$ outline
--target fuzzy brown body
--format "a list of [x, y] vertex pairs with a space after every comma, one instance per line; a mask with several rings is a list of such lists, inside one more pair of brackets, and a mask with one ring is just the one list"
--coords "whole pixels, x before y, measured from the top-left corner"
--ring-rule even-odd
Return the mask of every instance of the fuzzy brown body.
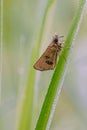
[[62, 44], [59, 40], [59, 38], [56, 34], [54, 38], [53, 39], [53, 40], [50, 44], [46, 50], [39, 59], [34, 65], [34, 68], [37, 70], [41, 71], [50, 70], [54, 69], [57, 63], [57, 56], [59, 59], [59, 56], [63, 46], [62, 45]]

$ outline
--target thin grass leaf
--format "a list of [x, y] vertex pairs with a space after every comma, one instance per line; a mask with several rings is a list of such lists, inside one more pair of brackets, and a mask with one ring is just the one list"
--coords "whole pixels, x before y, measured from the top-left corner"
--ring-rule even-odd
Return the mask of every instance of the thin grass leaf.
[[19, 124], [18, 129], [19, 130], [30, 130], [31, 128], [32, 117], [33, 107], [34, 90], [35, 76], [35, 70], [33, 69], [33, 65], [35, 61], [35, 60], [38, 56], [39, 55], [39, 51], [41, 44], [42, 38], [44, 31], [44, 29], [46, 21], [47, 15], [49, 11], [51, 6], [54, 2], [56, 0], [49, 0], [46, 7], [43, 17], [41, 27], [39, 33], [37, 37], [37, 40], [35, 44], [33, 50], [32, 48], [31, 60], [29, 66], [29, 70], [27, 80], [28, 78], [27, 82], [25, 96], [25, 98], [23, 102], [23, 106], [21, 115]]
[[[57, 101], [61, 91], [64, 79], [68, 66], [69, 60], [70, 60], [70, 56], [73, 44], [75, 39], [76, 39], [76, 35], [78, 34], [78, 31], [80, 27], [83, 16], [86, 3], [86, 1], [84, 0], [80, 0], [80, 3], [79, 8], [74, 20], [73, 21], [72, 25], [69, 32], [65, 42], [64, 49], [61, 56], [60, 57], [58, 64], [54, 72], [53, 76], [51, 80], [47, 94], [45, 98], [45, 100], [43, 104], [39, 118], [37, 122], [36, 129], [34, 130], [48, 130], [50, 126], [52, 120], [53, 114], [54, 111], [57, 103]], [[65, 49], [68, 45], [70, 48], [71, 49]], [[66, 63], [65, 61], [63, 57], [63, 55], [66, 59]]]

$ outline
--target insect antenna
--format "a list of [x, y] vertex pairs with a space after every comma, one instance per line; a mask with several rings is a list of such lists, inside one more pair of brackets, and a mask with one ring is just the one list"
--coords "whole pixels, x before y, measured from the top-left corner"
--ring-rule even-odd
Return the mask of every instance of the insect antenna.
[[63, 38], [65, 36], [61, 35], [60, 34], [59, 38]]

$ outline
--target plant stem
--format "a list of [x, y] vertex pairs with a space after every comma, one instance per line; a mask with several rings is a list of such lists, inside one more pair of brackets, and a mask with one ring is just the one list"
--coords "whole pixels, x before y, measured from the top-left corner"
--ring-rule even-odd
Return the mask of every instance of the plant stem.
[[[61, 91], [64, 79], [68, 66], [69, 61], [70, 59], [69, 57], [71, 53], [71, 49], [72, 46], [75, 40], [75, 38], [78, 33], [78, 31], [80, 27], [83, 16], [84, 10], [86, 3], [86, 1], [84, 0], [80, 0], [80, 3], [79, 8], [75, 17], [75, 19], [74, 19], [71, 27], [65, 42], [64, 48], [66, 48], [68, 45], [70, 48], [70, 49], [64, 49], [61, 55], [57, 66], [55, 70], [52, 78], [50, 83], [48, 91], [43, 104], [39, 118], [37, 122], [36, 129], [34, 130], [46, 130], [46, 129], [48, 130], [50, 126], [52, 120], [53, 114], [54, 111], [57, 103], [57, 101]], [[63, 58], [63, 54], [66, 59], [66, 63], [65, 60]]]
[[45, 25], [48, 12], [49, 11], [51, 6], [54, 2], [56, 0], [48, 0], [47, 6], [46, 6], [42, 21], [41, 27], [38, 35], [37, 40], [35, 44], [33, 50], [32, 48], [31, 60], [29, 66], [29, 70], [27, 79], [28, 79], [27, 81], [25, 94], [25, 98], [24, 98], [22, 110], [19, 124], [18, 129], [19, 130], [30, 130], [31, 128], [32, 117], [33, 113], [33, 109], [34, 89], [35, 77], [36, 73], [33, 67], [35, 60], [38, 56], [39, 55], [39, 51], [41, 44], [42, 38], [44, 31], [44, 29]]

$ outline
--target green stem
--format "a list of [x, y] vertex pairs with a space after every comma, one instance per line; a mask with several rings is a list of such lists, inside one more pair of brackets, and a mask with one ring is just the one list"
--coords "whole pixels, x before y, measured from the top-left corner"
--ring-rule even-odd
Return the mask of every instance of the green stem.
[[35, 75], [36, 74], [34, 69], [33, 67], [35, 60], [38, 56], [39, 55], [39, 51], [41, 44], [42, 38], [44, 31], [46, 20], [48, 12], [49, 11], [51, 6], [54, 2], [56, 0], [49, 0], [45, 10], [44, 15], [42, 21], [41, 27], [39, 32], [38, 37], [33, 49], [32, 48], [31, 61], [29, 65], [29, 67], [28, 78], [26, 87], [25, 96], [23, 103], [22, 111], [19, 123], [18, 130], [29, 130], [31, 129], [31, 125], [33, 112], [33, 105], [34, 91]]
[[[56, 100], [59, 96], [60, 92], [62, 88], [63, 80], [64, 82], [64, 77], [66, 73], [65, 73], [67, 69], [66, 69], [68, 66], [68, 64], [66, 64], [67, 62], [66, 63], [63, 57], [63, 54], [67, 61], [68, 60], [69, 62], [69, 56], [71, 51], [70, 51], [71, 49], [64, 49], [61, 56], [60, 57], [58, 64], [55, 70], [49, 86], [49, 87], [45, 100], [43, 104], [39, 118], [37, 122], [36, 129], [34, 130], [46, 130], [46, 128], [49, 128], [52, 118], [50, 120], [50, 116], [51, 118], [53, 114], [52, 111], [54, 110], [53, 105], [54, 107], [54, 100], [55, 102], [55, 99], [57, 104], [57, 100]], [[84, 11], [84, 7], [86, 3], [86, 1], [84, 0], [80, 0], [80, 5], [77, 13], [74, 20], [73, 21], [71, 28], [68, 34], [67, 38], [65, 42], [64, 48], [66, 48], [68, 46], [71, 48], [72, 44], [73, 46], [73, 41], [75, 37], [78, 32], [77, 33], [78, 29], [79, 27], [80, 29], [80, 25], [82, 20], [82, 14], [84, 13], [83, 9]]]

